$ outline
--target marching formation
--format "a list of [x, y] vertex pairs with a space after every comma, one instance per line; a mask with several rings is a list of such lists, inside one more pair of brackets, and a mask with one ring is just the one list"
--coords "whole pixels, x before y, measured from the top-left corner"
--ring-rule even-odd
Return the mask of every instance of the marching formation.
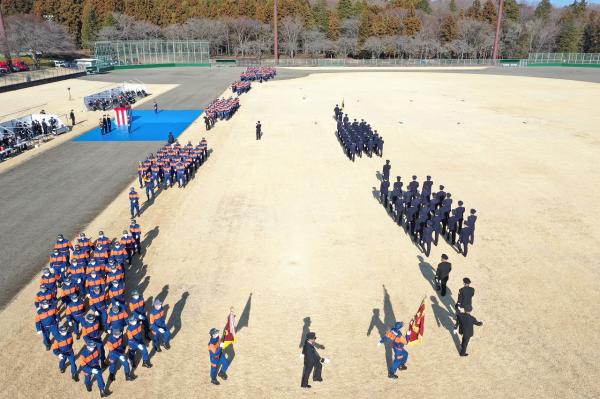
[[209, 130], [213, 127], [217, 120], [226, 120], [230, 119], [240, 106], [239, 97], [231, 97], [227, 99], [217, 99], [210, 103], [205, 110], [205, 125], [207, 130]]
[[465, 216], [466, 210], [462, 201], [458, 200], [454, 209], [452, 194], [446, 191], [444, 186], [440, 184], [438, 192], [432, 192], [433, 186], [432, 176], [427, 176], [419, 191], [420, 183], [415, 175], [405, 188], [400, 176], [397, 176], [390, 192], [390, 161], [387, 160], [382, 169], [379, 193], [379, 201], [386, 209], [395, 222], [404, 228], [414, 242], [418, 245], [425, 255], [429, 256], [432, 243], [437, 246], [440, 235], [461, 254], [466, 257], [468, 252], [468, 246], [474, 243], [475, 226], [477, 218], [476, 209], [470, 209], [469, 214]]
[[351, 123], [347, 114], [344, 114], [337, 104], [334, 110], [337, 126], [336, 135], [347, 157], [354, 162], [356, 156], [362, 157], [363, 152], [370, 157], [374, 154], [381, 157], [383, 152], [384, 139], [378, 134], [377, 130], [373, 130], [371, 126], [362, 119], [359, 123], [355, 118]]
[[274, 79], [277, 73], [275, 68], [269, 67], [248, 67], [245, 71], [241, 73], [240, 78], [241, 81], [259, 81], [261, 84], [263, 81], [267, 81], [271, 79]]
[[234, 82], [231, 87], [233, 93], [237, 94], [238, 96], [244, 93], [247, 93], [251, 88], [251, 82], [249, 81], [237, 81], [239, 82]]
[[[195, 146], [190, 142], [183, 147], [177, 140], [171, 145], [166, 145], [160, 148], [155, 154], [151, 154], [143, 161], [139, 161], [138, 166], [138, 181], [141, 188], [145, 188], [146, 195], [148, 201], [153, 200], [155, 196], [155, 190], [172, 188], [176, 182], [179, 188], [185, 187], [188, 182], [193, 178], [195, 173], [198, 169], [206, 160], [209, 154], [207, 140], [203, 137], [199, 144]], [[132, 186], [129, 195], [131, 216], [134, 217], [140, 215], [139, 199], [139, 195]]]
[[[170, 332], [165, 320], [165, 312], [162, 302], [156, 299], [148, 313], [143, 296], [136, 290], [126, 293], [125, 282], [128, 271], [131, 267], [134, 256], [141, 254], [141, 227], [133, 218], [128, 230], [124, 230], [121, 237], [112, 239], [100, 231], [96, 240], [92, 241], [83, 233], [72, 243], [59, 233], [47, 267], [43, 269], [40, 284], [40, 289], [35, 298], [34, 305], [36, 309], [35, 326], [47, 350], [52, 350], [57, 357], [60, 372], [64, 373], [69, 364], [72, 379], [79, 382], [79, 371], [83, 372], [86, 389], [92, 392], [92, 383], [95, 378], [102, 397], [110, 395], [102, 373], [108, 368], [108, 380], [115, 381], [119, 366], [123, 368], [126, 381], [133, 381], [136, 377], [133, 372], [136, 366], [136, 357], [141, 356], [144, 368], [152, 368], [146, 342], [152, 341], [155, 352], [161, 352], [161, 345], [170, 350]], [[75, 340], [82, 340], [82, 349], [78, 356], [74, 350]]]

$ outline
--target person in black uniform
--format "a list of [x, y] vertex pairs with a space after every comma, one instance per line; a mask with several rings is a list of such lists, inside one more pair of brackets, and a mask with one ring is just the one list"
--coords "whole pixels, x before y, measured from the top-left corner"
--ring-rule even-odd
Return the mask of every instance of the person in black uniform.
[[388, 205], [388, 196], [390, 183], [389, 181], [384, 179], [381, 183], [380, 188], [380, 199], [381, 205], [382, 203], [386, 209]]
[[431, 179], [431, 176], [428, 175], [423, 183], [421, 194], [421, 196], [429, 201], [431, 193], [433, 182]]
[[261, 128], [262, 126], [259, 120], [256, 125], [256, 140], [260, 140], [262, 135], [262, 133]]
[[474, 209], [470, 209], [470, 214], [467, 218], [467, 222], [470, 228], [469, 242], [472, 246], [474, 242], [475, 223], [477, 219], [476, 210]]
[[69, 116], [71, 120], [71, 125], [74, 126], [75, 124], [75, 117], [74, 110], [71, 110]]
[[389, 180], [390, 172], [391, 168], [390, 161], [388, 160], [386, 160], [386, 162], [383, 166], [382, 170], [383, 174], [383, 179], [385, 180]]
[[335, 117], [336, 120], [339, 120], [340, 118], [340, 112], [341, 112], [339, 107], [337, 103], [334, 109]]
[[464, 285], [459, 291], [458, 298], [455, 307], [457, 311], [461, 308], [466, 311], [472, 311], [472, 298], [475, 293], [474, 287], [470, 287], [471, 281], [467, 276], [463, 280]]
[[465, 310], [466, 312], [457, 314], [457, 320], [454, 331], [454, 334], [460, 333], [462, 337], [460, 356], [468, 356], [468, 353], [466, 352], [468, 344], [470, 339], [474, 334], [474, 325], [481, 326], [483, 323], [483, 321], [478, 321], [475, 317], [470, 314], [470, 312]]
[[446, 296], [446, 286], [452, 267], [450, 262], [448, 262], [448, 257], [446, 254], [442, 254], [441, 259], [441, 263], [439, 263], [437, 268], [435, 277], [437, 282], [436, 289], [441, 290], [441, 296]]
[[316, 334], [313, 332], [309, 332], [306, 336], [302, 351], [302, 355], [304, 356], [304, 364], [301, 385], [302, 388], [312, 388], [308, 383], [309, 378], [314, 368], [313, 381], [323, 382], [321, 374], [322, 372], [322, 363], [329, 363], [329, 359], [320, 357], [315, 348]]

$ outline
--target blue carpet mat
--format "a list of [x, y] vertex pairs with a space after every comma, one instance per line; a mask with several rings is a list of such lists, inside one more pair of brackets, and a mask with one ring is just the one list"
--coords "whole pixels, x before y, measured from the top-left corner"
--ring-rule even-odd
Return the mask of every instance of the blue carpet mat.
[[130, 141], [167, 141], [169, 132], [173, 132], [175, 139], [198, 118], [202, 114], [203, 110], [160, 110], [157, 114], [152, 110], [133, 110], [131, 131], [129, 133], [127, 127], [116, 127], [113, 117], [113, 127], [112, 132], [102, 135], [99, 127], [98, 127], [74, 139], [73, 141], [80, 142], [107, 142]]

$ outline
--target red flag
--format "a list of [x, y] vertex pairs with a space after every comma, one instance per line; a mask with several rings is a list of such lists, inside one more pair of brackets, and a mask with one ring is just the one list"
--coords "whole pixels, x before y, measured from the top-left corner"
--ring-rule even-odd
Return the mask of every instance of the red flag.
[[410, 337], [409, 344], [414, 342], [418, 342], [422, 341], [424, 332], [425, 304], [425, 297], [424, 297], [414, 317], [410, 322], [409, 327], [409, 331], [411, 332]]
[[232, 310], [227, 319], [226, 325], [223, 331], [223, 349], [232, 344], [236, 342], [236, 333], [235, 320], [235, 316]]

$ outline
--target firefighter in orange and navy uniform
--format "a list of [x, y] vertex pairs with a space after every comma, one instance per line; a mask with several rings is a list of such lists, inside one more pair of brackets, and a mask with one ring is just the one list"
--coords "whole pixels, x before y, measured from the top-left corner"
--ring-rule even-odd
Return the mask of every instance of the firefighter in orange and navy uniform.
[[38, 309], [40, 308], [41, 302], [45, 300], [49, 302], [50, 303], [55, 303], [56, 301], [56, 293], [53, 291], [49, 290], [44, 284], [40, 285], [40, 289], [36, 295], [36, 298], [34, 302], [34, 306]]
[[142, 324], [144, 328], [144, 334], [146, 340], [152, 340], [149, 332], [150, 328], [149, 324], [148, 319], [145, 312], [145, 302], [143, 296], [136, 290], [131, 291], [131, 298], [129, 302], [129, 309], [131, 316], [134, 316], [138, 318]]
[[125, 375], [127, 381], [131, 381], [137, 378], [133, 373], [131, 369], [130, 364], [126, 356], [123, 335], [121, 330], [113, 329], [110, 335], [108, 336], [106, 344], [109, 352], [108, 355], [110, 364], [109, 367], [109, 380], [114, 382], [118, 364], [122, 364]]
[[65, 311], [67, 321], [69, 326], [73, 327], [73, 330], [79, 339], [81, 335], [81, 330], [80, 326], [85, 316], [85, 306], [83, 301], [76, 292], [70, 295], [70, 302], [67, 306], [66, 313]]
[[78, 370], [75, 359], [75, 355], [73, 349], [73, 339], [72, 335], [69, 331], [67, 325], [63, 325], [58, 328], [58, 333], [54, 335], [55, 340], [52, 346], [53, 352], [59, 359], [59, 369], [61, 373], [64, 373], [66, 369], [66, 363], [68, 359], [70, 365], [71, 373], [73, 381], [79, 381], [77, 373]]
[[70, 257], [70, 252], [72, 248], [71, 245], [70, 241], [69, 241], [65, 239], [64, 238], [62, 234], [58, 234], [57, 236], [57, 240], [54, 246], [54, 249], [58, 250], [60, 254], [64, 255], [66, 257], [66, 261], [68, 262]]
[[132, 219], [131, 222], [130, 227], [130, 231], [133, 238], [135, 242], [135, 249], [139, 255], [141, 252], [141, 228], [139, 224], [137, 223], [135, 219]]
[[129, 346], [128, 355], [129, 359], [133, 367], [135, 367], [135, 356], [137, 351], [140, 351], [142, 354], [143, 363], [143, 367], [150, 368], [153, 366], [150, 362], [149, 356], [142, 333], [142, 327], [137, 318], [133, 315], [128, 318], [127, 334], [128, 340], [128, 348]]
[[135, 241], [132, 235], [131, 236], [127, 230], [123, 230], [122, 236], [120, 240], [121, 245], [124, 246], [127, 252], [127, 261], [129, 265], [131, 265], [132, 257], [135, 250]]
[[101, 396], [102, 398], [111, 394], [106, 388], [102, 374], [103, 366], [100, 364], [102, 352], [100, 348], [102, 345], [93, 340], [88, 340], [86, 343], [80, 356], [81, 368], [85, 376], [84, 380], [86, 388], [88, 392], [92, 392], [92, 380], [95, 376]]
[[170, 348], [170, 332], [165, 320], [165, 312], [162, 305], [161, 301], [157, 299], [153, 304], [153, 308], [149, 315], [150, 323], [152, 327], [153, 335], [153, 342], [154, 348], [157, 352], [161, 352], [160, 344], [162, 339], [163, 345], [168, 351]]
[[54, 333], [58, 323], [58, 315], [56, 307], [48, 301], [46, 300], [41, 302], [41, 305], [37, 312], [35, 319], [36, 330], [38, 334], [41, 334], [43, 338], [43, 342], [46, 347], [46, 350], [50, 350], [51, 344], [50, 337], [50, 333]]
[[410, 338], [411, 331], [409, 328], [404, 336], [401, 331], [404, 324], [403, 322], [396, 322], [394, 326], [390, 329], [380, 341], [378, 345], [390, 342], [394, 353], [394, 360], [388, 372], [388, 378], [398, 378], [396, 372], [398, 369], [403, 370], [407, 370], [406, 364], [408, 357], [408, 353], [403, 347], [408, 343]]
[[209, 356], [211, 365], [210, 375], [212, 384], [221, 385], [217, 379], [217, 375], [225, 380], [228, 378], [226, 372], [229, 366], [229, 360], [223, 355], [222, 350], [223, 344], [220, 337], [218, 329], [212, 328], [209, 333], [210, 337], [208, 345]]
[[130, 208], [131, 217], [139, 216], [140, 212], [139, 201], [139, 194], [135, 191], [134, 187], [131, 187], [130, 190], [129, 194]]

